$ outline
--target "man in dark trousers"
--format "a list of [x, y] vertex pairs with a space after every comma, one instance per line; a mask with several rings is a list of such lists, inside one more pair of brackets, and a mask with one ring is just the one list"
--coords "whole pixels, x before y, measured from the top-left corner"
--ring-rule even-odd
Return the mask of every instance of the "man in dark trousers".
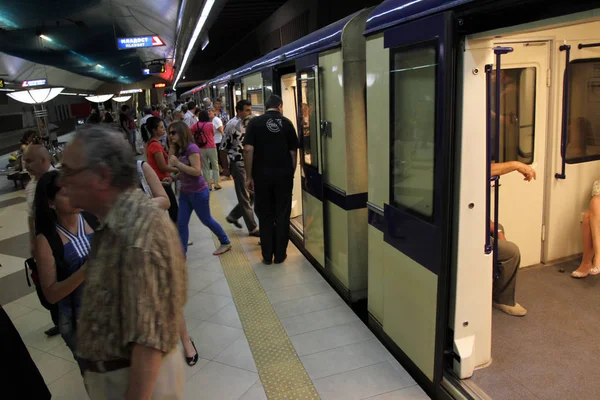
[[272, 94], [267, 100], [264, 106], [267, 110], [265, 114], [251, 119], [247, 127], [244, 142], [244, 159], [246, 171], [246, 183], [248, 191], [255, 193], [255, 210], [259, 219], [261, 246], [263, 261], [267, 265], [273, 263], [273, 257], [276, 264], [282, 263], [287, 256], [286, 251], [288, 244], [293, 182], [297, 161], [298, 138], [294, 127], [291, 121], [282, 115], [283, 103], [281, 97]]

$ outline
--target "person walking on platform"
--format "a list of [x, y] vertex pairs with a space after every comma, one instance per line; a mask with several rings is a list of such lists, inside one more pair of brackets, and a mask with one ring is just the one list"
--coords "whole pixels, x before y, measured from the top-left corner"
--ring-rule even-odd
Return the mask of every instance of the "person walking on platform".
[[77, 354], [83, 361], [85, 386], [91, 400], [108, 399], [158, 398], [181, 399], [183, 395], [184, 363], [177, 348], [180, 336], [178, 321], [183, 320], [183, 306], [186, 300], [187, 286], [186, 264], [175, 226], [166, 215], [138, 188], [136, 165], [132, 151], [116, 132], [101, 125], [78, 131], [73, 141], [64, 152], [60, 182], [73, 207], [84, 208], [100, 218], [101, 224], [94, 237], [86, 271], [77, 336]]
[[271, 264], [273, 259], [275, 263], [282, 263], [287, 256], [286, 251], [289, 238], [289, 230], [292, 198], [293, 180], [297, 162], [298, 138], [294, 127], [291, 121], [282, 115], [283, 105], [282, 99], [276, 95], [271, 95], [265, 103], [266, 113], [262, 115], [251, 119], [248, 124], [244, 141], [244, 159], [246, 171], [246, 183], [248, 191], [255, 194], [255, 208], [260, 224], [260, 237], [263, 260], [266, 265]]
[[195, 143], [191, 132], [184, 122], [177, 122], [170, 125], [168, 129], [171, 146], [171, 154], [169, 158], [170, 165], [180, 170], [178, 176], [181, 182], [181, 188], [179, 196], [179, 211], [177, 224], [182, 245], [185, 253], [187, 253], [189, 234], [189, 222], [193, 210], [202, 223], [212, 231], [219, 240], [221, 246], [212, 254], [218, 256], [231, 250], [232, 245], [227, 235], [219, 223], [212, 218], [210, 211], [210, 192], [206, 181], [202, 175], [202, 166], [200, 156], [200, 148]]
[[246, 174], [243, 155], [243, 143], [246, 129], [244, 125], [244, 119], [251, 114], [251, 103], [247, 100], [241, 100], [236, 105], [237, 116], [231, 119], [227, 124], [221, 145], [220, 150], [229, 160], [233, 177], [238, 204], [234, 207], [226, 218], [227, 221], [239, 228], [243, 227], [238, 223], [239, 217], [243, 217], [250, 236], [260, 237], [260, 233], [254, 217], [254, 212], [252, 208], [254, 200], [254, 196], [249, 194], [246, 188]]

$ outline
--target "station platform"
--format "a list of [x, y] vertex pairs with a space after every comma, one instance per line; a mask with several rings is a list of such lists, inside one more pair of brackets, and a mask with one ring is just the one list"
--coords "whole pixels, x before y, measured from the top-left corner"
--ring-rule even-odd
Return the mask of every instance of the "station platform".
[[[211, 256], [217, 244], [210, 231], [193, 215], [190, 224], [190, 239], [194, 243], [188, 250], [189, 288], [185, 314], [188, 330], [196, 345], [201, 359], [194, 367], [186, 367], [185, 399], [247, 400], [270, 399], [289, 399], [400, 400], [429, 398], [372, 333], [290, 241], [288, 257], [284, 264], [267, 266], [262, 263], [258, 238], [248, 237], [246, 229], [238, 229], [225, 222], [226, 213], [237, 203], [232, 181], [223, 181], [223, 190], [211, 192], [211, 210], [214, 218], [220, 222], [232, 240], [233, 250], [220, 257]], [[87, 399], [82, 379], [72, 356], [60, 336], [47, 338], [43, 332], [52, 326], [49, 313], [40, 305], [34, 290], [26, 286], [23, 262], [28, 255], [25, 195], [23, 191], [7, 189], [0, 185], [0, 257], [0, 301], [21, 335], [56, 400], [76, 400]]]

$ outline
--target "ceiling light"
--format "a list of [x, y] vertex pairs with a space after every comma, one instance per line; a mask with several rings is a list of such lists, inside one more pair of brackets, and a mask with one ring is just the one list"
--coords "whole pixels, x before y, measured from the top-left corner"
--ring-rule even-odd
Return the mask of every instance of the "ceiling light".
[[44, 40], [51, 42], [52, 42], [54, 41], [50, 38], [42, 34], [40, 34], [39, 37]]
[[128, 101], [131, 97], [132, 96], [121, 96], [117, 97], [113, 97], [112, 100], [116, 102], [124, 102]]
[[75, 96], [78, 94], [74, 93], [70, 93], [64, 92], [62, 93], [60, 94], [62, 95]]
[[137, 89], [122, 90], [118, 93], [121, 95], [128, 94], [141, 93], [143, 90], [139, 88], [135, 88]]
[[196, 26], [189, 42], [180, 66], [178, 75], [174, 83], [173, 87], [175, 88], [185, 68], [191, 52], [194, 47], [199, 35], [207, 20], [211, 10], [216, 0], [208, 0], [203, 7], [200, 17], [197, 22]]
[[113, 96], [112, 94], [108, 94], [106, 95], [95, 95], [86, 97], [86, 100], [96, 103], [103, 103], [111, 99]]
[[17, 101], [28, 104], [41, 104], [49, 101], [53, 99], [61, 93], [65, 88], [45, 88], [43, 89], [34, 89], [22, 91], [8, 93], [7, 95]]
[[96, 67], [99, 68], [103, 69], [104, 67], [102, 65], [98, 64], [96, 64]]
[[0, 91], [9, 92], [13, 92], [16, 90], [12, 89], [4, 88], [0, 88]]
[[89, 96], [89, 94], [77, 94], [80, 96]]

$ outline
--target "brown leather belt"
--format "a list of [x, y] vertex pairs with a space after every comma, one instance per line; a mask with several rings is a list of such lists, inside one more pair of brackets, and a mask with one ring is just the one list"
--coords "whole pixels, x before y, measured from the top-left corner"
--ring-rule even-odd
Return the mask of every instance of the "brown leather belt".
[[84, 370], [97, 373], [104, 373], [113, 371], [129, 367], [132, 361], [125, 359], [115, 359], [117, 360], [101, 361], [94, 361], [82, 360], [83, 364]]

